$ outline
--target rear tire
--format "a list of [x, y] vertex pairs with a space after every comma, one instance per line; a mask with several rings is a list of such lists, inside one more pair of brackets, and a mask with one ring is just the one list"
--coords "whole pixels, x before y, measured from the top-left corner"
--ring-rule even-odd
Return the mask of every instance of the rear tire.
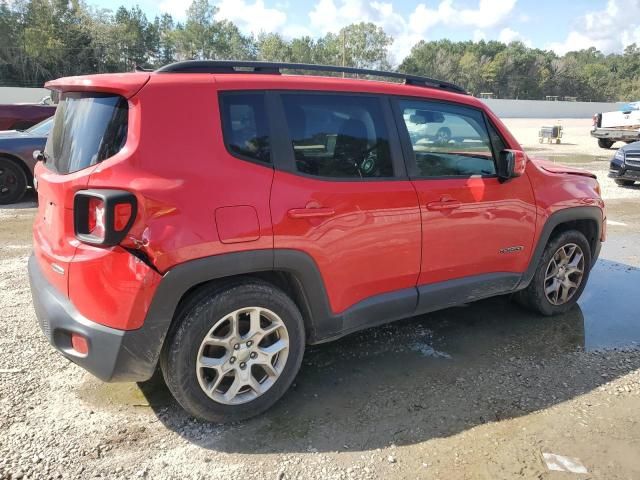
[[27, 177], [23, 169], [15, 162], [9, 159], [0, 157], [0, 204], [3, 205], [18, 202], [24, 195], [26, 191], [28, 182]]
[[190, 414], [201, 419], [220, 423], [243, 420], [261, 413], [271, 407], [289, 388], [300, 368], [305, 346], [305, 331], [302, 317], [296, 305], [285, 293], [268, 283], [255, 279], [239, 283], [205, 287], [193, 296], [178, 313], [177, 326], [167, 339], [160, 363], [166, 384], [180, 405]]
[[606, 149], [610, 149], [614, 142], [608, 139], [606, 139], [600, 138], [602, 139], [598, 139], [598, 144], [600, 148]]
[[620, 186], [633, 186], [635, 182], [636, 181], [631, 180], [617, 179], [615, 179], [615, 183]]
[[571, 309], [578, 300], [587, 283], [591, 266], [591, 251], [588, 241], [581, 232], [574, 230], [568, 230], [550, 239], [545, 249], [529, 286], [515, 295], [515, 299], [522, 305], [545, 316], [551, 316], [564, 313]]

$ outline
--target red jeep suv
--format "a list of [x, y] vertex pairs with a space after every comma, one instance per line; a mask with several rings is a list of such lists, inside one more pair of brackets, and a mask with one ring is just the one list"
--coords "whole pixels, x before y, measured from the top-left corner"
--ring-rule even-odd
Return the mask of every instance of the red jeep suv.
[[[61, 94], [52, 130], [35, 172], [39, 201], [29, 273], [35, 309], [44, 334], [63, 355], [105, 381], [145, 381], [159, 368], [176, 400], [194, 416], [213, 421], [239, 420], [260, 413], [275, 403], [290, 386], [300, 366], [305, 345], [325, 342], [364, 328], [492, 296], [509, 294], [545, 316], [568, 311], [582, 293], [605, 236], [604, 206], [595, 177], [588, 172], [530, 160], [502, 123], [485, 105], [453, 84], [399, 73], [307, 65], [217, 61], [185, 61], [155, 71], [62, 78], [45, 85]], [[319, 70], [404, 80], [400, 82], [312, 76]], [[282, 71], [303, 72], [307, 75], [282, 75]]]

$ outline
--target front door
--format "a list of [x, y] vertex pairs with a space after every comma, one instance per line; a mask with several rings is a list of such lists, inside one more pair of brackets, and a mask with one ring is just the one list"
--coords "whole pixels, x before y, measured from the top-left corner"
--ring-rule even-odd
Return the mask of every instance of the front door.
[[535, 225], [535, 208], [532, 188], [526, 175], [501, 183], [496, 175], [495, 160], [497, 153], [507, 146], [481, 111], [474, 108], [445, 103], [414, 100], [396, 100], [395, 110], [401, 124], [410, 162], [409, 169], [419, 197], [423, 228], [423, 252], [418, 285], [425, 285], [488, 274], [517, 274], [525, 271], [531, 254]]

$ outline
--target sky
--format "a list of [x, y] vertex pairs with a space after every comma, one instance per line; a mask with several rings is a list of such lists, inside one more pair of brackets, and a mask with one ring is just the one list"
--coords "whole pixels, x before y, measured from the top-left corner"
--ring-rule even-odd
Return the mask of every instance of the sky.
[[[337, 32], [342, 26], [363, 21], [373, 22], [381, 27], [395, 39], [390, 52], [399, 62], [419, 40], [434, 40], [446, 38], [456, 41], [465, 40], [498, 40], [508, 43], [517, 39], [532, 47], [555, 50], [560, 55], [572, 50], [594, 46], [606, 53], [621, 52], [626, 45], [636, 42], [640, 45], [640, 0], [371, 0], [209, 0], [220, 9], [216, 18], [232, 20], [244, 33], [277, 32], [288, 38], [304, 35], [318, 37], [330, 32]], [[138, 4], [150, 18], [165, 12], [169, 13], [177, 20], [183, 20], [190, 0], [137, 0]], [[131, 0], [88, 0], [91, 5], [114, 10], [122, 4], [130, 5]]]

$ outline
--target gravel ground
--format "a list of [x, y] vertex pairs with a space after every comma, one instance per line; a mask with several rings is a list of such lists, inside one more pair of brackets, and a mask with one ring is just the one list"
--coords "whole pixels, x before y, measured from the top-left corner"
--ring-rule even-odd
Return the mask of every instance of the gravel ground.
[[[512, 119], [506, 123], [532, 154], [588, 167], [599, 175], [608, 204], [610, 236], [578, 307], [562, 317], [543, 319], [517, 308], [506, 298], [497, 298], [420, 317], [355, 334], [334, 343], [310, 348], [294, 386], [270, 412], [246, 422], [221, 426], [194, 421], [181, 411], [157, 377], [143, 384], [103, 384], [53, 351], [39, 331], [31, 304], [26, 269], [34, 207], [33, 200], [0, 211], [0, 479], [21, 478], [366, 479], [569, 478], [640, 479], [640, 331], [638, 287], [640, 283], [640, 188], [619, 188], [606, 178], [606, 160], [613, 153], [597, 149], [588, 134], [588, 121], [564, 120], [566, 145], [538, 145], [537, 128], [552, 121]], [[543, 451], [578, 458], [590, 473], [576, 474], [549, 471], [542, 458]]]

